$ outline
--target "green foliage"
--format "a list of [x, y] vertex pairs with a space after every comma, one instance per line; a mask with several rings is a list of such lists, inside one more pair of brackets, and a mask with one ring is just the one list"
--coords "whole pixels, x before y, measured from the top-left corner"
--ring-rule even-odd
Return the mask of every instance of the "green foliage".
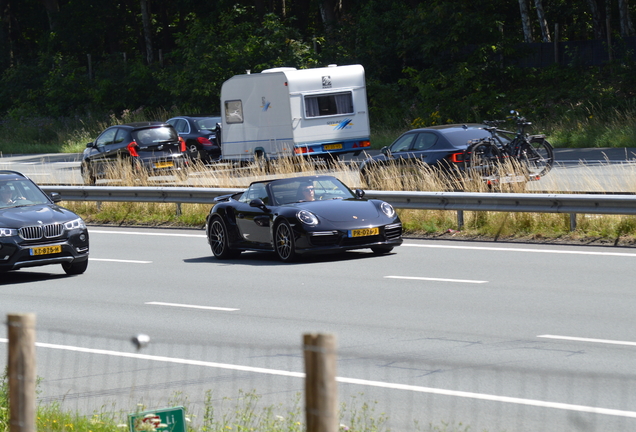
[[236, 6], [229, 11], [221, 13], [216, 20], [208, 22], [198, 21], [192, 24], [187, 31], [177, 38], [177, 49], [168, 58], [171, 66], [159, 72], [159, 87], [172, 95], [174, 104], [186, 111], [214, 113], [219, 111], [219, 96], [222, 83], [233, 75], [246, 73], [247, 69], [254, 72], [273, 67], [286, 66], [302, 68], [318, 65], [309, 44], [303, 41], [298, 31], [286, 25], [274, 14], [266, 14], [261, 21], [256, 20], [254, 9]]
[[9, 400], [8, 377], [8, 367], [5, 368], [2, 374], [0, 374], [0, 432], [6, 432], [10, 430], [9, 423]]
[[[366, 71], [371, 126], [377, 134], [436, 124], [475, 122], [503, 117], [511, 108], [521, 111], [528, 119], [554, 133], [553, 144], [560, 146], [632, 146], [635, 133], [636, 80], [634, 55], [618, 37], [615, 61], [600, 67], [583, 67], [574, 45], [565, 48], [570, 64], [540, 68], [519, 67], [516, 63], [530, 53], [531, 45], [518, 46], [523, 39], [517, 4], [509, 2], [483, 0], [433, 1], [392, 0], [346, 1], [330, 22], [323, 21], [319, 2], [298, 0], [290, 3], [257, 2], [258, 8], [239, 2], [222, 1], [205, 4], [191, 0], [179, 2], [153, 0], [149, 29], [154, 49], [154, 61], [148, 64], [139, 2], [114, 2], [98, 0], [91, 2], [61, 2], [58, 15], [49, 18], [44, 8], [35, 2], [13, 2], [13, 31], [0, 40], [0, 117], [14, 121], [29, 118], [100, 118], [130, 110], [160, 110], [183, 113], [219, 113], [221, 84], [235, 74], [281, 66], [303, 68], [331, 64], [362, 64]], [[592, 21], [586, 4], [545, 3], [547, 20], [560, 23], [561, 41], [592, 39]], [[19, 136], [19, 146], [29, 148], [31, 152], [45, 144], [77, 150], [77, 143], [68, 143], [67, 134], [43, 128]], [[538, 25], [533, 19], [533, 32], [538, 35]], [[86, 120], [83, 127], [91, 128]]]

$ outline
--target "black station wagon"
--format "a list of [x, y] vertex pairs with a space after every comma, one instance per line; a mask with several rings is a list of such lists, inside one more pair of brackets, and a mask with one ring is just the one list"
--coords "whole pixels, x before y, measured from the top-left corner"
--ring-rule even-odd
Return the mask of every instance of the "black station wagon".
[[112, 126], [103, 131], [93, 142], [88, 143], [84, 151], [81, 166], [81, 172], [85, 184], [94, 185], [98, 179], [116, 177], [123, 164], [130, 164], [134, 173], [140, 177], [147, 175], [175, 175], [181, 178], [186, 176], [186, 161], [183, 154], [186, 150], [184, 139], [180, 138], [173, 126], [163, 122], [140, 122], [127, 124]]

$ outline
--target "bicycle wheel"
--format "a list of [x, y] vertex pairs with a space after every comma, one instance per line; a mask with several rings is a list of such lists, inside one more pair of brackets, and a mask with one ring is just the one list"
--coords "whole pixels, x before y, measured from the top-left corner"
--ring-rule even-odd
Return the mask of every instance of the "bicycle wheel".
[[469, 161], [469, 169], [474, 174], [483, 177], [487, 177], [498, 176], [499, 172], [499, 167], [501, 159], [501, 152], [497, 146], [490, 142], [486, 141], [482, 141], [473, 145], [468, 150], [470, 154]]
[[519, 154], [519, 161], [527, 170], [529, 176], [537, 176], [541, 177], [547, 174], [552, 168], [554, 161], [554, 154], [552, 145], [548, 141], [543, 138], [530, 138], [530, 140], [521, 146]]

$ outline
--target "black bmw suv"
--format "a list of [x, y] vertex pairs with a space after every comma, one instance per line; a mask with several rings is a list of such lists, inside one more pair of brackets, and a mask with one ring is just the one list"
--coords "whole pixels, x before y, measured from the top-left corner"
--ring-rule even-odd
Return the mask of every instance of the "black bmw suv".
[[85, 184], [94, 185], [98, 179], [109, 178], [117, 178], [122, 168], [129, 164], [134, 174], [140, 177], [147, 175], [175, 175], [180, 178], [187, 177], [186, 166], [187, 162], [183, 156], [186, 149], [185, 141], [178, 134], [171, 124], [161, 122], [140, 122], [112, 126], [103, 131], [95, 141], [88, 143], [84, 151], [81, 166], [81, 172]]
[[87, 268], [89, 255], [89, 237], [87, 228], [83, 220], [76, 214], [57, 205], [61, 198], [58, 194], [52, 193], [50, 197], [26, 176], [16, 171], [0, 170], [0, 272], [28, 267], [40, 266], [52, 264], [61, 264], [65, 272], [70, 275], [84, 273]]

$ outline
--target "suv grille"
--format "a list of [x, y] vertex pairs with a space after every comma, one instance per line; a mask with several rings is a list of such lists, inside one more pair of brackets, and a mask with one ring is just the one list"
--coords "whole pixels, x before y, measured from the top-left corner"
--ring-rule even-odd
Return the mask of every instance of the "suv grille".
[[19, 229], [19, 234], [22, 239], [27, 240], [38, 240], [42, 238], [52, 238], [61, 236], [63, 232], [63, 224], [48, 224], [50, 225], [38, 226], [34, 226], [24, 227]]

